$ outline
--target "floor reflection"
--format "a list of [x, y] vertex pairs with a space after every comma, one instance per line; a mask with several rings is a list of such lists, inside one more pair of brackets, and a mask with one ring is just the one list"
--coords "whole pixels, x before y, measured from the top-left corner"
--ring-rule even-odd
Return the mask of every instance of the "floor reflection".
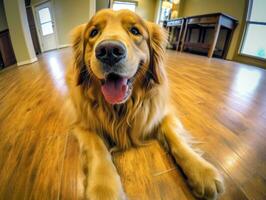
[[255, 101], [256, 97], [259, 90], [260, 83], [262, 79], [263, 75], [262, 71], [255, 68], [239, 68], [237, 71], [229, 91], [227, 101], [228, 99], [227, 105], [231, 106], [230, 107], [242, 112], [242, 113], [246, 113], [251, 105], [256, 102]]
[[66, 92], [66, 88], [64, 76], [65, 76], [65, 69], [60, 62], [56, 57], [49, 57], [48, 61], [49, 63], [48, 67], [49, 73], [50, 73], [54, 83], [59, 92], [64, 93]]
[[235, 92], [239, 95], [251, 95], [256, 91], [262, 76], [261, 70], [254, 69], [240, 68], [237, 73], [233, 82], [232, 86], [232, 90], [235, 94]]

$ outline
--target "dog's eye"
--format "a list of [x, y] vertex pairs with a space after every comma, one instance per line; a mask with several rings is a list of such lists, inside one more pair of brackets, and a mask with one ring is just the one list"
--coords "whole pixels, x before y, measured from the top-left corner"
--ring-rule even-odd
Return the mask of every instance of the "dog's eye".
[[95, 37], [98, 33], [99, 32], [98, 29], [94, 28], [96, 29], [94, 29], [90, 32], [90, 36], [91, 38]]
[[130, 30], [130, 32], [134, 35], [140, 35], [140, 32], [138, 28], [134, 27], [133, 26]]

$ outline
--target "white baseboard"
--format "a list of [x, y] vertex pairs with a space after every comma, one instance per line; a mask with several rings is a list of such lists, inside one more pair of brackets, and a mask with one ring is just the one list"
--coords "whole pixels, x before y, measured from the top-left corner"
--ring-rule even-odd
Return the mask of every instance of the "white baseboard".
[[29, 64], [37, 61], [37, 57], [35, 57], [28, 60], [26, 60], [19, 62], [17, 62], [17, 66], [19, 66]]
[[58, 49], [69, 47], [72, 45], [70, 44], [65, 44], [61, 45], [58, 45]]

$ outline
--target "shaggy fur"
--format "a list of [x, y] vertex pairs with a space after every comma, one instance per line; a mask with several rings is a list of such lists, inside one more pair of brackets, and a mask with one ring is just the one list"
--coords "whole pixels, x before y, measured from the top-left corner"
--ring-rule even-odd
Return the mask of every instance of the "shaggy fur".
[[[170, 105], [168, 98], [168, 84], [163, 62], [166, 39], [166, 34], [159, 26], [143, 20], [134, 13], [125, 10], [117, 12], [109, 10], [103, 10], [96, 14], [89, 22], [76, 28], [73, 32], [73, 42], [74, 62], [69, 68], [66, 77], [72, 101], [75, 109], [76, 119], [74, 126], [74, 131], [79, 140], [82, 156], [82, 163], [88, 174], [88, 178], [85, 184], [86, 189], [85, 196], [90, 199], [126, 199], [119, 177], [111, 159], [110, 150], [124, 150], [131, 147], [136, 147], [143, 144], [147, 138], [153, 137], [158, 139], [168, 151], [169, 150], [186, 175], [195, 195], [209, 199], [216, 199], [217, 195], [223, 191], [223, 181], [217, 170], [210, 164], [198, 155], [190, 146], [187, 140], [186, 133]], [[104, 76], [100, 63], [95, 56], [95, 48], [102, 40], [111, 39], [121, 41], [127, 48], [127, 58], [123, 65], [123, 69], [126, 73], [134, 75], [132, 94], [124, 103], [116, 105], [108, 104], [101, 93], [101, 80]], [[128, 30], [135, 25], [140, 31], [140, 36], [132, 35]], [[93, 37], [89, 36], [96, 26], [99, 33]]]

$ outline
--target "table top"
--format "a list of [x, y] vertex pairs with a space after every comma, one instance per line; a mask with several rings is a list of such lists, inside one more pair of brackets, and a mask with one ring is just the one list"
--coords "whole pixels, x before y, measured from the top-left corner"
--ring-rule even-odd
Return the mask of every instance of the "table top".
[[218, 16], [221, 15], [225, 17], [230, 18], [230, 19], [236, 21], [237, 22], [239, 21], [235, 18], [231, 16], [221, 12], [216, 12], [218, 13], [210, 13], [198, 15], [184, 17], [187, 19], [193, 18], [204, 17]]

